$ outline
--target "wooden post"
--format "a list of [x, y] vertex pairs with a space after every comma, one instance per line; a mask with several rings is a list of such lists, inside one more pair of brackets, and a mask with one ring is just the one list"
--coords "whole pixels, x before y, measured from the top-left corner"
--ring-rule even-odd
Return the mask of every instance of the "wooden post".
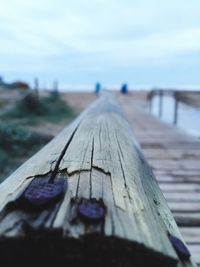
[[53, 90], [57, 92], [58, 92], [58, 81], [56, 79], [53, 84]]
[[56, 79], [53, 83], [53, 88], [51, 94], [54, 98], [58, 98], [59, 96], [58, 86], [58, 82]]
[[[176, 224], [151, 170], [146, 161], [128, 123], [125, 118], [116, 100], [112, 94], [105, 93], [85, 111], [69, 126], [40, 151], [24, 164], [0, 185], [0, 255], [2, 262], [6, 262], [5, 266], [27, 266], [27, 262], [32, 264], [41, 263], [36, 266], [44, 266], [49, 264], [63, 266], [145, 266], [166, 267], [171, 266], [188, 267], [195, 266], [192, 261]], [[176, 244], [176, 240], [182, 245], [183, 253]]]
[[152, 113], [152, 102], [154, 94], [154, 90], [152, 90], [148, 93], [147, 98], [149, 109], [149, 113]]
[[178, 97], [176, 91], [174, 94], [174, 104], [175, 102], [174, 107], [174, 115], [173, 124], [176, 125], [177, 125], [178, 121], [178, 110], [179, 102]]
[[152, 98], [153, 97], [149, 98], [149, 113], [152, 113]]
[[34, 81], [34, 89], [37, 90], [39, 89], [39, 83], [38, 78], [35, 78]]
[[161, 119], [162, 116], [163, 102], [163, 93], [161, 89], [159, 92], [159, 114], [158, 114]]
[[39, 98], [39, 83], [38, 78], [35, 78], [34, 81], [34, 91], [37, 98]]

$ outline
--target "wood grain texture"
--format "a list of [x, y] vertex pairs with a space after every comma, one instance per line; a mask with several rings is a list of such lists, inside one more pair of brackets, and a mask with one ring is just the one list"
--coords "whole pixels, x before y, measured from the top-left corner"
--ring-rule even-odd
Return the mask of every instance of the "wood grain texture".
[[[72, 124], [36, 155], [23, 165], [0, 186], [1, 213], [0, 228], [0, 236], [10, 240], [43, 234], [49, 237], [53, 233], [59, 233], [60, 240], [66, 240], [67, 245], [70, 240], [82, 242], [91, 249], [107, 247], [108, 254], [112, 246], [115, 252], [120, 248], [122, 255], [127, 255], [125, 267], [135, 263], [139, 266], [146, 266], [148, 261], [157, 266], [196, 266], [191, 260], [181, 262], [168, 237], [168, 232], [183, 240], [163, 195], [160, 190], [152, 172], [144, 157], [136, 140], [116, 100], [112, 95], [107, 93], [103, 95]], [[41, 183], [48, 182], [49, 176], [53, 173], [56, 180], [64, 176], [68, 181], [68, 190], [64, 197], [56, 204], [42, 211], [32, 211], [21, 206], [20, 197], [27, 186], [31, 183]], [[78, 215], [79, 204], [93, 199], [102, 201], [106, 208], [105, 219], [95, 224], [86, 224]], [[88, 237], [94, 237], [95, 243], [88, 242]], [[124, 266], [119, 261], [117, 266]], [[69, 253], [74, 253], [72, 248]], [[76, 249], [81, 245], [75, 245]]]
[[[195, 137], [188, 134], [181, 129], [173, 126], [158, 119], [147, 112], [145, 112], [145, 101], [138, 102], [138, 96], [140, 96], [140, 92], [133, 92], [128, 97], [120, 95], [119, 99], [124, 110], [136, 137], [141, 146], [146, 159], [153, 169], [154, 174], [159, 185], [165, 196], [169, 206], [171, 209], [175, 219], [181, 231], [183, 227], [199, 227], [200, 225], [199, 208], [200, 202], [198, 197], [200, 177], [199, 160], [200, 151], [199, 147], [200, 141]], [[198, 249], [199, 244], [195, 244], [195, 252], [193, 255], [196, 262], [199, 262]], [[190, 241], [188, 236], [185, 235], [185, 231], [183, 231], [183, 236], [186, 240], [189, 247], [193, 246]]]

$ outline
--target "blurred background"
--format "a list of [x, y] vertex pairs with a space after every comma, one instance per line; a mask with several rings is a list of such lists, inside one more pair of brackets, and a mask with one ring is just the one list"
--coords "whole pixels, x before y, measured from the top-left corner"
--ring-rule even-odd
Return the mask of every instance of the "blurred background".
[[63, 90], [90, 90], [95, 82], [100, 81], [108, 88], [118, 88], [122, 82], [128, 82], [131, 87], [149, 89], [153, 86], [188, 88], [199, 88], [200, 40], [200, 2], [196, 0], [189, 1], [185, 0], [142, 0], [138, 1], [128, 0], [94, 0], [90, 1], [84, 0], [69, 1], [61, 0], [42, 1], [38, 0], [9, 0], [1, 2], [0, 15], [0, 74], [7, 82], [21, 79], [33, 86], [34, 77], [38, 77], [41, 87], [50, 88], [54, 79], [59, 80], [60, 86]]

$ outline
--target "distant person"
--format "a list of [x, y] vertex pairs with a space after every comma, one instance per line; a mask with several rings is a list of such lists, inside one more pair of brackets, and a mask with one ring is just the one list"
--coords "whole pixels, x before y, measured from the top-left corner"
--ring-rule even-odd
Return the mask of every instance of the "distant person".
[[101, 84], [98, 82], [97, 84], [96, 82], [95, 89], [95, 93], [98, 94], [100, 92], [101, 88]]
[[121, 93], [126, 94], [128, 93], [128, 85], [126, 83], [122, 85], [121, 89]]

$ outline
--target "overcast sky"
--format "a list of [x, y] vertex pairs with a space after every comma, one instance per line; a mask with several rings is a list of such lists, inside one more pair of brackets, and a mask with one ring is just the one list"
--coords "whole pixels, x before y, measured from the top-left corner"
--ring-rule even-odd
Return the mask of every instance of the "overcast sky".
[[82, 85], [92, 85], [99, 80], [106, 86], [119, 85], [123, 82], [127, 82], [133, 86], [187, 86], [200, 86], [200, 0], [89, 0], [76, 0], [72, 1], [64, 0], [2, 0], [0, 11], [0, 73], [7, 81], [22, 79], [32, 83], [34, 76], [39, 77], [42, 85], [49, 85], [54, 79], [58, 79], [63, 87], [74, 87]]

